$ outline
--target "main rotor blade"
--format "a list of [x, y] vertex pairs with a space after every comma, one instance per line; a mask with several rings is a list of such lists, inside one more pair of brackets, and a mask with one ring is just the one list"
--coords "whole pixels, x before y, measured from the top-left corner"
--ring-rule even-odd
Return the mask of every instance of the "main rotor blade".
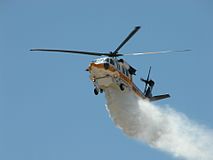
[[136, 56], [140, 55], [153, 54], [163, 54], [175, 52], [183, 52], [192, 51], [190, 49], [186, 49], [184, 50], [172, 50], [158, 51], [148, 52], [134, 53], [128, 53], [130, 54], [126, 53], [128, 54], [124, 54], [121, 56], [133, 56], [131, 55]]
[[115, 50], [113, 53], [115, 54], [118, 53], [118, 52], [127, 42], [140, 28], [140, 26], [136, 26], [134, 29], [126, 38]]
[[107, 53], [91, 52], [83, 51], [67, 50], [53, 49], [32, 49], [29, 51], [40, 51], [55, 52], [59, 52], [68, 53], [81, 54], [85, 55], [100, 56], [109, 56], [109, 54]]

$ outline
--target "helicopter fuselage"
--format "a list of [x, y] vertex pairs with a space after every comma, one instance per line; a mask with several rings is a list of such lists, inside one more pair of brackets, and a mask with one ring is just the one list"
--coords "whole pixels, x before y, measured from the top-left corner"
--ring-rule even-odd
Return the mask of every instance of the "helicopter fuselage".
[[133, 82], [133, 74], [135, 74], [135, 69], [128, 64], [123, 60], [122, 59], [118, 60], [117, 58], [109, 57], [105, 57], [97, 59], [95, 61], [91, 62], [87, 70], [88, 70], [90, 74], [90, 78], [94, 84], [95, 90], [94, 89], [95, 94], [99, 94], [98, 93], [103, 91], [108, 87], [115, 87], [121, 90], [121, 92], [126, 91], [132, 91], [138, 96], [144, 99], [146, 99], [146, 98], [142, 91], [136, 87], [136, 86]]

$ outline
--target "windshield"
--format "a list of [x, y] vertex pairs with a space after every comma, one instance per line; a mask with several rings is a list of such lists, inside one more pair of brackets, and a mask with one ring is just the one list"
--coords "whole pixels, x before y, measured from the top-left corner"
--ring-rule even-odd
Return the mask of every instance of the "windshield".
[[101, 63], [109, 62], [109, 58], [105, 58], [107, 57], [103, 58], [100, 58], [95, 60], [94, 62], [98, 64]]

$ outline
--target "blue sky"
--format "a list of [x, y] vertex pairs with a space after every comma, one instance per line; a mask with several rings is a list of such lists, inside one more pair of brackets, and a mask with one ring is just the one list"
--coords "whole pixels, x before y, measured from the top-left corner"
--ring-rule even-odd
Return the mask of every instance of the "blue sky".
[[149, 0], [115, 1], [111, 0], [105, 1], [95, 0], [87, 1], [79, 0], [31, 1], [27, 0], [13, 1], [1, 0], [0, 5], [0, 127], [0, 159], [9, 160], [26, 160], [83, 159], [137, 159], [170, 160], [174, 158], [167, 154], [151, 148], [144, 144], [130, 139], [114, 126], [105, 109], [105, 100], [104, 95], [94, 96], [93, 87], [85, 70], [91, 60], [95, 57], [45, 53], [33, 53], [28, 50], [32, 48], [57, 48], [107, 52], [114, 50], [131, 30], [137, 25], [142, 25], [141, 29], [121, 51], [124, 53], [173, 49], [193, 49], [187, 53], [175, 53], [168, 55], [155, 55], [136, 57], [127, 57], [128, 62], [138, 69], [135, 79], [137, 85], [143, 88], [143, 84], [139, 80], [140, 76], [146, 76], [150, 64], [153, 68], [151, 75], [156, 83], [154, 90], [155, 94], [169, 92], [173, 98], [159, 102], [159, 106], [167, 104], [176, 110], [185, 114], [191, 119], [208, 127], [213, 128], [212, 108], [213, 104], [213, 77], [212, 72], [213, 34], [212, 30], [213, 2], [209, 0], [186, 0], [173, 1], [167, 0], [157, 1]]

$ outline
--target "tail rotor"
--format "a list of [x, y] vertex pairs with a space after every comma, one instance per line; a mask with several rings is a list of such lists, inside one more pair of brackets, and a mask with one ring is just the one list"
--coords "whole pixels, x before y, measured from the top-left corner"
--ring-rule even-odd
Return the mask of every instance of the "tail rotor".
[[154, 81], [150, 80], [151, 66], [150, 66], [147, 77], [146, 79], [141, 78], [139, 79], [145, 83], [144, 93], [146, 93], [148, 88], [148, 84], [149, 86], [153, 86], [154, 85]]

